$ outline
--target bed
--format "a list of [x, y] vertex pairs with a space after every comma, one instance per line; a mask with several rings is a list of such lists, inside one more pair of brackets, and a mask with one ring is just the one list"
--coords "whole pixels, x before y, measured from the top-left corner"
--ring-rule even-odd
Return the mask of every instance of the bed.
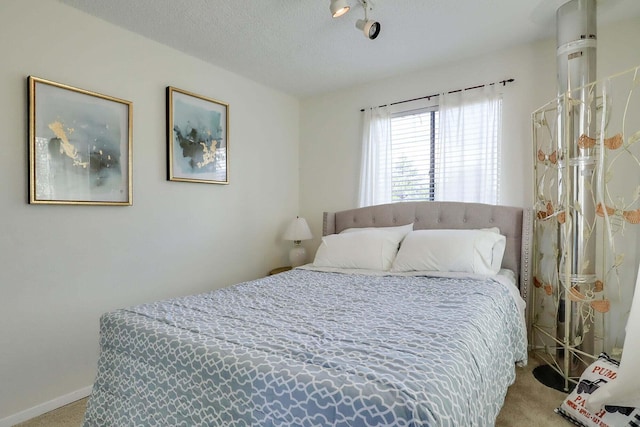
[[[493, 425], [510, 384], [515, 380], [515, 363], [526, 363], [527, 348], [522, 296], [526, 300], [529, 277], [530, 214], [525, 209], [450, 202], [418, 202], [385, 205], [324, 214], [322, 243], [312, 265], [207, 293], [140, 305], [107, 313], [100, 318], [100, 352], [97, 375], [84, 419], [84, 426], [428, 426]], [[405, 247], [435, 230], [493, 230], [497, 228], [505, 243], [498, 274], [364, 268], [333, 265], [337, 253], [326, 248], [331, 244], [372, 242], [377, 239], [397, 248], [392, 266]], [[397, 242], [388, 236], [410, 225], [410, 230]]]

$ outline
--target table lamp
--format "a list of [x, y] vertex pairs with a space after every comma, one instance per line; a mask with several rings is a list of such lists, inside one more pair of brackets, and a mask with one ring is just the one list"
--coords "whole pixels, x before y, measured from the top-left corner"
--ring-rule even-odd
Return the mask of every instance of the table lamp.
[[305, 219], [304, 218], [296, 217], [288, 226], [283, 236], [283, 240], [290, 240], [294, 242], [294, 247], [290, 250], [289, 255], [290, 262], [292, 267], [296, 267], [302, 265], [306, 262], [306, 251], [304, 247], [300, 245], [302, 240], [308, 240], [313, 237], [309, 227]]

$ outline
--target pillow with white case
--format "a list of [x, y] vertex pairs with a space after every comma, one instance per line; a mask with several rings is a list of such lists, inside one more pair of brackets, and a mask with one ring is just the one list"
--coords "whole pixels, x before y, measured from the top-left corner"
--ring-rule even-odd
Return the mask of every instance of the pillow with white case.
[[416, 230], [409, 233], [404, 239], [396, 257], [393, 261], [391, 271], [396, 272], [419, 271], [462, 272], [485, 275], [494, 275], [499, 272], [506, 243], [506, 237], [490, 230], [466, 230], [434, 229], [432, 230]]
[[387, 231], [371, 228], [324, 236], [316, 254], [313, 265], [319, 267], [378, 270], [385, 271], [389, 270], [398, 250], [399, 245], [405, 233]]
[[401, 239], [405, 237], [409, 232], [413, 231], [413, 223], [411, 223], [406, 225], [385, 227], [373, 227], [353, 228], [349, 228], [342, 231], [338, 234], [343, 234], [362, 231], [376, 230], [394, 233], [401, 237]]
[[[506, 246], [506, 236], [503, 244], [498, 244], [494, 245], [493, 249], [492, 258], [492, 270], [500, 271], [502, 264], [503, 259]], [[484, 228], [480, 230], [489, 231], [495, 233], [500, 234], [500, 229], [497, 227], [490, 228]]]

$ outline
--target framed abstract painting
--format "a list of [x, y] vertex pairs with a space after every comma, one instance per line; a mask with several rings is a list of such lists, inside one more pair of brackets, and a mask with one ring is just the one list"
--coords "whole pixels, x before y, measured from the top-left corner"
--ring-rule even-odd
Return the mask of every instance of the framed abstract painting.
[[132, 106], [131, 102], [35, 77], [28, 76], [29, 107], [29, 204], [120, 205], [132, 205]]
[[168, 159], [168, 180], [175, 181], [221, 184], [229, 184], [229, 107], [226, 103], [172, 87], [167, 87], [167, 121]]

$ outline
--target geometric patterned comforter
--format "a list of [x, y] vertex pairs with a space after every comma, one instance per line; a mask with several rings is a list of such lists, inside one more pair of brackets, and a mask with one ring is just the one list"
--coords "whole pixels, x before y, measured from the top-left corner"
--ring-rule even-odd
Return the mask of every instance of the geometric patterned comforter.
[[100, 353], [97, 374], [83, 426], [493, 426], [509, 385], [515, 380], [515, 362], [526, 359], [526, 336], [518, 309], [505, 287], [492, 280], [426, 277], [378, 277], [310, 271], [299, 269], [203, 294], [142, 305], [105, 314], [100, 321]]

